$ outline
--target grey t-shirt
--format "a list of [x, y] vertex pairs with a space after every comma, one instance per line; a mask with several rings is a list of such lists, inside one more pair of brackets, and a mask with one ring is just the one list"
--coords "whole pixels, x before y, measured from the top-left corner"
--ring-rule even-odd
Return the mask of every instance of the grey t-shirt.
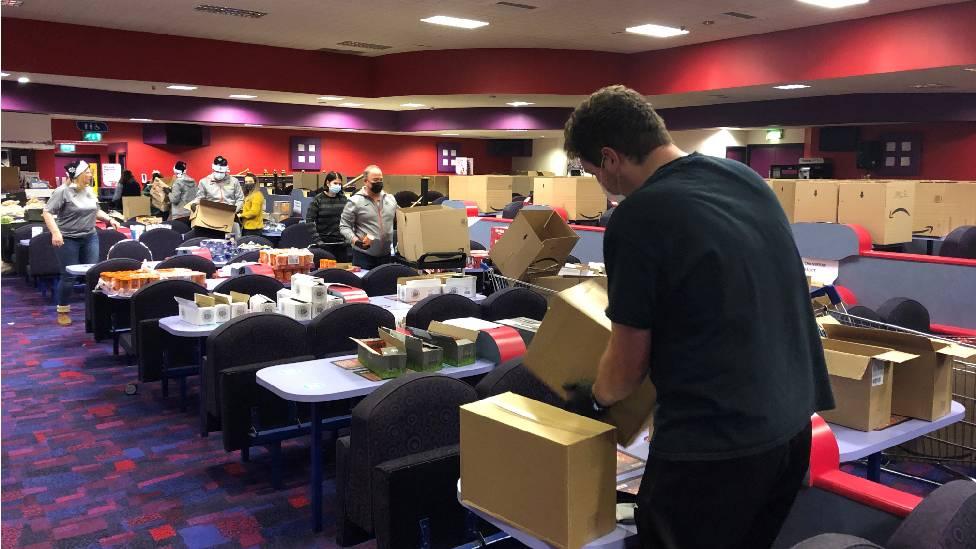
[[96, 215], [99, 209], [96, 197], [90, 187], [86, 187], [80, 190], [73, 184], [66, 184], [54, 190], [51, 197], [45, 205], [45, 211], [57, 217], [56, 222], [63, 237], [72, 238], [78, 238], [88, 236], [95, 232]]

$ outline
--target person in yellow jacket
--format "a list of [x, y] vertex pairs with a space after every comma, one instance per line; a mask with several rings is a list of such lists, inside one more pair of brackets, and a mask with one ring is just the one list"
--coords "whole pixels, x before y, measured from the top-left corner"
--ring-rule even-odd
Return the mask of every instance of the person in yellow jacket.
[[240, 217], [242, 221], [242, 235], [261, 235], [264, 225], [264, 215], [265, 201], [263, 193], [258, 188], [257, 181], [254, 174], [250, 173], [245, 175], [243, 188], [245, 197]]

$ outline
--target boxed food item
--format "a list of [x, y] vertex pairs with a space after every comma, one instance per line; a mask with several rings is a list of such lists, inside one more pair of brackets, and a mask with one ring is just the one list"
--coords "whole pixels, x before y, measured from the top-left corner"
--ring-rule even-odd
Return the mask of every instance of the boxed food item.
[[259, 253], [259, 263], [269, 265], [273, 267], [301, 267], [312, 268], [314, 259], [314, 255], [310, 250], [303, 248], [273, 249], [268, 248], [262, 248]]
[[[236, 209], [235, 205], [207, 200], [200, 200], [193, 212], [191, 212], [190, 220], [193, 227], [200, 227], [219, 231], [225, 233], [230, 233], [233, 228]], [[147, 204], [145, 214], [149, 214]], [[129, 214], [124, 214], [128, 218]]]
[[790, 223], [811, 222], [837, 222], [838, 188], [836, 180], [787, 179], [776, 179], [769, 182]]
[[318, 269], [334, 268], [338, 267], [337, 266], [337, 261], [334, 259], [330, 259], [324, 258], [319, 260], [319, 264]]
[[835, 409], [819, 413], [828, 422], [863, 431], [877, 430], [888, 426], [891, 421], [891, 408], [894, 370], [891, 364], [900, 364], [918, 356], [885, 348], [831, 339], [823, 339], [824, 354], [835, 403]]
[[559, 215], [549, 209], [522, 209], [498, 241], [494, 245], [489, 255], [495, 267], [507, 278], [531, 280], [536, 277], [557, 275], [580, 238]]
[[155, 271], [147, 269], [145, 270], [117, 271], [105, 272], [101, 273], [99, 279], [98, 288], [106, 294], [116, 296], [130, 296], [143, 287], [161, 279], [160, 275]]
[[213, 298], [209, 296], [200, 294], [194, 294], [193, 300], [173, 296], [179, 306], [179, 317], [185, 322], [195, 325], [205, 325], [217, 323], [217, 317], [215, 309], [215, 302]]
[[443, 351], [443, 359], [444, 363], [450, 366], [457, 367], [470, 365], [475, 363], [476, 359], [476, 349], [475, 342], [471, 340], [462, 338], [457, 338], [444, 334], [439, 334], [435, 332], [409, 327], [409, 331], [416, 337], [420, 338], [435, 346], [440, 347]]
[[416, 277], [405, 277], [398, 279], [397, 288], [397, 299], [402, 302], [409, 303], [417, 302], [431, 295], [438, 295], [443, 293], [442, 283], [440, 277], [418, 276]]
[[155, 269], [154, 272], [158, 275], [161, 280], [185, 280], [190, 281], [202, 286], [206, 286], [206, 274], [186, 268], [170, 268], [168, 269]]
[[249, 312], [277, 312], [277, 306], [275, 301], [268, 297], [262, 294], [254, 294], [248, 300]]
[[616, 451], [613, 427], [510, 392], [461, 406], [460, 415], [461, 494], [464, 505], [502, 520], [546, 543], [559, 548], [578, 548], [616, 528], [616, 495], [615, 491]]
[[447, 294], [455, 294], [464, 296], [473, 299], [477, 296], [476, 288], [477, 280], [476, 276], [457, 274], [453, 274], [442, 277], [443, 282], [442, 293]]
[[409, 261], [417, 261], [427, 253], [463, 252], [467, 255], [470, 251], [470, 243], [467, 219], [464, 211], [439, 205], [396, 209], [397, 249], [400, 255]]
[[568, 218], [572, 220], [599, 220], [606, 209], [607, 203], [607, 198], [595, 177], [537, 177], [534, 182], [533, 204], [547, 205], [553, 208], [562, 208], [566, 210]]
[[[524, 364], [532, 373], [563, 398], [568, 397], [563, 385], [595, 380], [598, 365], [609, 340], [611, 324], [605, 313], [608, 303], [606, 286], [603, 279], [592, 279], [554, 295], [549, 302], [549, 309], [525, 355]], [[647, 429], [652, 420], [652, 413], [656, 400], [656, 389], [647, 377], [630, 396], [609, 408], [606, 421], [615, 426], [619, 445], [629, 445], [638, 434]]]
[[838, 184], [838, 200], [837, 223], [862, 225], [870, 234], [873, 243], [883, 245], [910, 242], [912, 238], [913, 216], [915, 209], [915, 183], [911, 181], [843, 181]]
[[299, 273], [295, 274], [291, 277], [291, 285], [292, 289], [299, 299], [313, 303], [321, 303], [327, 301], [328, 293], [326, 284], [323, 279], [313, 276]]
[[343, 303], [369, 303], [369, 298], [365, 291], [359, 288], [336, 283], [328, 283], [328, 293], [342, 300]]
[[312, 318], [316, 317], [320, 314], [342, 304], [342, 300], [339, 298], [331, 295], [327, 295], [325, 301], [315, 302], [312, 303]]
[[507, 204], [511, 202], [513, 181], [513, 176], [481, 175], [453, 175], [448, 178], [451, 200], [470, 201], [477, 204], [479, 212], [494, 213], [501, 212]]
[[230, 309], [230, 319], [235, 318], [248, 312], [248, 304], [250, 296], [236, 291], [232, 291], [228, 294], [214, 292], [211, 294], [217, 304], [227, 305]]
[[431, 321], [427, 329], [430, 333], [448, 336], [458, 339], [464, 339], [475, 342], [476, 356], [495, 363], [501, 363], [523, 355], [525, 351], [525, 344], [518, 332], [510, 327], [476, 318], [459, 318], [442, 321]]
[[380, 338], [360, 339], [353, 338], [358, 347], [357, 358], [362, 365], [382, 379], [391, 379], [403, 374], [406, 370], [407, 357], [406, 352]]
[[976, 225], [976, 184], [962, 182], [942, 181], [918, 181], [915, 188], [916, 196], [913, 220], [913, 233], [922, 236], [944, 237], [957, 227], [968, 225]]
[[296, 320], [301, 321], [311, 319], [312, 307], [310, 303], [301, 300], [296, 297], [287, 297], [278, 299], [278, 312]]
[[387, 343], [396, 347], [406, 353], [407, 359], [406, 368], [416, 372], [440, 370], [443, 366], [444, 354], [442, 349], [425, 342], [421, 339], [407, 334], [386, 328], [379, 327], [379, 337]]
[[941, 418], [950, 413], [952, 397], [952, 372], [955, 359], [970, 359], [976, 356], [976, 350], [913, 334], [832, 324], [823, 327], [828, 338], [887, 348], [916, 356], [898, 364], [894, 377], [891, 400], [891, 413], [898, 415], [931, 421]]

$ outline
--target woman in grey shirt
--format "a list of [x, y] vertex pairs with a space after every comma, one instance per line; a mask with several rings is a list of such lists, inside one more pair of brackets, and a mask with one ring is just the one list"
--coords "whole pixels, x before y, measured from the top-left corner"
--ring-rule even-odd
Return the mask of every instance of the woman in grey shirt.
[[69, 298], [71, 294], [74, 277], [68, 274], [66, 269], [69, 265], [89, 263], [97, 263], [99, 256], [99, 243], [95, 225], [96, 219], [103, 219], [115, 228], [119, 226], [117, 222], [99, 209], [96, 197], [91, 188], [92, 174], [89, 166], [85, 161], [81, 160], [67, 164], [66, 171], [69, 181], [54, 191], [45, 206], [42, 216], [49, 231], [60, 264], [61, 272], [57, 293], [57, 320], [60, 325], [71, 325]]

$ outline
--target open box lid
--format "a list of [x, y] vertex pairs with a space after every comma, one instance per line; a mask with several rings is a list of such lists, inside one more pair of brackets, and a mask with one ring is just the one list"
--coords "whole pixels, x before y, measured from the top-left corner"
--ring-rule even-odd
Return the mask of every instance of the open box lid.
[[503, 325], [475, 318], [461, 318], [442, 321], [432, 321], [428, 327], [427, 331], [431, 333], [448, 336], [458, 339], [463, 339], [476, 342], [481, 331], [488, 330], [501, 327]]
[[898, 349], [907, 351], [930, 352], [961, 358], [968, 358], [976, 355], [976, 349], [971, 349], [948, 342], [933, 339], [920, 335], [903, 332], [870, 328], [864, 328], [842, 325], [826, 325], [824, 330], [828, 338], [850, 341]]
[[841, 340], [829, 339], [822, 339], [828, 372], [832, 375], [857, 380], [862, 379], [872, 360], [878, 360], [899, 363], [906, 362], [920, 356], [895, 350]]
[[494, 420], [519, 430], [535, 435], [563, 446], [569, 446], [616, 430], [613, 426], [563, 410], [547, 404], [524, 397], [511, 392], [507, 392], [492, 397], [461, 406], [463, 410]]

